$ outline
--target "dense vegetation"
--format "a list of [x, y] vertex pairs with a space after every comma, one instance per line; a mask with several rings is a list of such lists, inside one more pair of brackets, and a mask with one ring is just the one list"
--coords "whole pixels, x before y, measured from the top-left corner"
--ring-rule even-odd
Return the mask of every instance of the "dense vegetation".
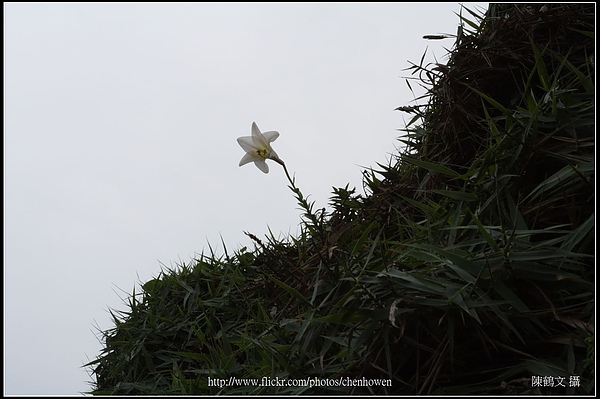
[[[249, 234], [256, 246], [219, 257], [212, 254], [164, 271], [128, 298], [127, 310], [113, 312], [115, 327], [102, 333], [106, 345], [99, 357], [87, 365], [95, 377], [92, 394], [302, 394], [437, 394], [594, 393], [595, 186], [594, 165], [595, 110], [594, 55], [595, 5], [591, 4], [490, 4], [485, 16], [465, 8], [447, 64], [411, 65], [409, 85], [420, 84], [428, 90], [420, 105], [398, 107], [412, 118], [402, 132], [403, 150], [386, 164], [363, 172], [364, 196], [347, 187], [333, 189], [330, 210], [316, 210], [295, 186], [290, 186], [303, 211], [301, 234], [283, 240]], [[322, 387], [214, 386], [207, 378], [232, 378], [390, 378], [391, 386], [337, 386]]]

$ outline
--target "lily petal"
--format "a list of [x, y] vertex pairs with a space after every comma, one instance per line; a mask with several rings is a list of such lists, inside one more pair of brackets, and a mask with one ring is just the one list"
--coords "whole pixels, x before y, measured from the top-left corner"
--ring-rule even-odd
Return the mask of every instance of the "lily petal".
[[269, 158], [274, 159], [279, 159], [279, 158], [276, 152], [272, 149], [271, 149]]
[[253, 122], [251, 130], [252, 134], [252, 136], [260, 136], [261, 134], [260, 130], [255, 122]]
[[252, 155], [254, 154], [252, 153], [246, 153], [240, 161], [239, 166], [242, 166], [248, 163], [257, 161], [257, 157]]
[[252, 127], [252, 138], [254, 143], [256, 147], [260, 148], [264, 148], [265, 147], [269, 144], [263, 136], [255, 122], [253, 122]]
[[279, 136], [279, 132], [275, 131], [267, 131], [269, 132], [264, 132], [263, 135], [269, 143], [275, 141]]
[[238, 143], [242, 147], [244, 151], [249, 152], [254, 152], [257, 148], [254, 142], [253, 137], [249, 136], [244, 136], [246, 137], [241, 137], [237, 139]]
[[258, 161], [254, 161], [255, 165], [263, 172], [265, 173], [265, 174], [269, 172], [269, 168], [265, 161], [263, 160], [256, 160]]

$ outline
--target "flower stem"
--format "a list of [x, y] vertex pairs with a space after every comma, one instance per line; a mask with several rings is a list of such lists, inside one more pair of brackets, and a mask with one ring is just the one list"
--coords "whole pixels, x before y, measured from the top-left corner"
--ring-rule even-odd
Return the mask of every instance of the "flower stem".
[[299, 191], [295, 185], [295, 180], [290, 177], [289, 173], [285, 164], [282, 160], [281, 162], [282, 167], [283, 166], [285, 173], [287, 177], [290, 182], [291, 186], [293, 187], [294, 191]]
[[320, 230], [320, 225], [319, 220], [316, 215], [314, 215], [312, 211], [312, 207], [306, 200], [302, 194], [299, 188], [296, 187], [295, 183], [295, 179], [291, 178], [284, 161], [278, 158], [273, 158], [271, 159], [283, 166], [286, 176], [290, 183], [290, 188], [295, 194], [299, 204], [306, 211], [305, 216], [313, 223], [314, 227]]

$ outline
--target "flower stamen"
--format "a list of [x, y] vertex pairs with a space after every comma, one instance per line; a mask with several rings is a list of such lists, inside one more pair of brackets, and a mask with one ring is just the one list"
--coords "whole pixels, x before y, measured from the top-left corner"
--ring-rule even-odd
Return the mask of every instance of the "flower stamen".
[[256, 151], [258, 155], [259, 156], [264, 159], [266, 159], [268, 156], [269, 151], [266, 149], [259, 149]]

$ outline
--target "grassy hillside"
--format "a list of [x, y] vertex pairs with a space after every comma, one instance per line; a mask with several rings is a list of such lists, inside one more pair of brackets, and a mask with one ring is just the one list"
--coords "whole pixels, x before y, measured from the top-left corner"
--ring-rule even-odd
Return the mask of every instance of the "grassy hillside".
[[[589, 394], [594, 392], [595, 193], [594, 154], [595, 121], [594, 4], [491, 4], [485, 17], [465, 9], [447, 64], [411, 65], [409, 85], [422, 85], [428, 90], [418, 106], [398, 107], [411, 118], [399, 140], [406, 146], [388, 163], [364, 172], [365, 196], [347, 187], [333, 189], [330, 211], [315, 210], [295, 186], [290, 186], [303, 212], [301, 234], [288, 239], [260, 238], [248, 233], [256, 245], [221, 257], [205, 256], [171, 270], [166, 269], [130, 296], [127, 310], [114, 312], [114, 328], [104, 332], [105, 346], [98, 358], [87, 365], [94, 375], [92, 394], [516, 394]], [[297, 378], [292, 386], [269, 386], [241, 378], [262, 381], [275, 382]], [[373, 384], [378, 378], [391, 384]], [[301, 386], [302, 378], [313, 386]]]

